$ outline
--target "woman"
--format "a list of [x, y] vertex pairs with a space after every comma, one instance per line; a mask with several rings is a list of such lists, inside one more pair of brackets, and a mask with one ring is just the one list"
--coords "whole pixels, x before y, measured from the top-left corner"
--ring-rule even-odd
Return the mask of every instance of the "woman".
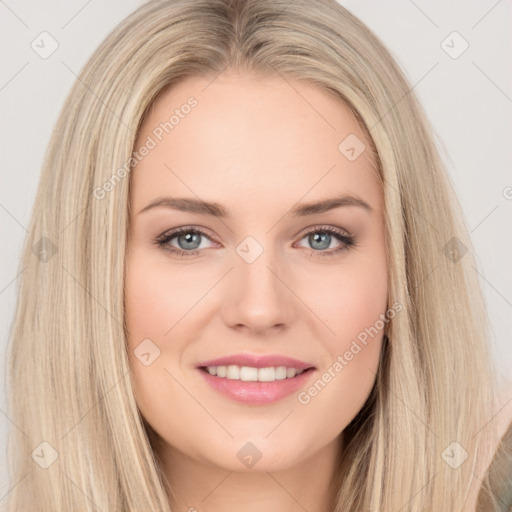
[[297, 510], [323, 511], [474, 510], [479, 486], [496, 439], [488, 421], [494, 413], [494, 375], [486, 343], [486, 320], [467, 234], [424, 115], [405, 77], [380, 41], [348, 11], [332, 1], [282, 1], [163, 0], [147, 2], [119, 25], [95, 52], [69, 95], [50, 143], [23, 258], [23, 273], [9, 356], [10, 417], [19, 428], [11, 433], [11, 471], [14, 488], [6, 499], [8, 510]]

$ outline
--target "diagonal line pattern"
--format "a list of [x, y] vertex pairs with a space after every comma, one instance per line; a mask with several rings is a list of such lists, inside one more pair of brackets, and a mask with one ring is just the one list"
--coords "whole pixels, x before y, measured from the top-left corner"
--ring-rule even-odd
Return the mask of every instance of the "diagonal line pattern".
[[312, 110], [316, 112], [318, 116], [322, 118], [324, 122], [330, 126], [333, 130], [335, 130], [334, 126], [332, 126], [322, 114], [295, 88], [278, 70], [274, 68], [274, 69], [281, 77], [295, 92], [300, 98], [312, 108]]
[[308, 512], [306, 508], [286, 489], [270, 472], [266, 471], [265, 471], [287, 494], [301, 507], [301, 509], [305, 511], [306, 512]]
[[417, 5], [413, 0], [409, 0], [409, 2], [415, 6], [437, 29], [439, 29], [439, 26]]
[[234, 471], [230, 471], [226, 477], [225, 477], [202, 499], [201, 502], [203, 502], [219, 487], [233, 472]]
[[323, 323], [331, 332], [332, 333], [336, 336], [336, 333], [311, 309], [294, 291], [271, 269], [267, 266], [268, 269], [282, 282], [294, 295], [296, 297]]
[[407, 95], [411, 93], [414, 88], [427, 76], [439, 65], [439, 61], [438, 61], [404, 94], [384, 115], [380, 117], [378, 121], [369, 129], [370, 132], [386, 117], [388, 113], [394, 109]]
[[276, 222], [267, 232], [268, 233], [286, 216], [288, 212], [304, 198], [321, 180], [325, 178], [325, 177], [336, 165], [335, 163], [320, 179], [311, 186], [309, 190], [308, 190], [301, 196], [297, 202], [292, 205], [291, 206]]
[[486, 12], [471, 28], [472, 31], [477, 25], [478, 25], [494, 10], [497, 5], [501, 3], [502, 0], [498, 0], [493, 6], [493, 7]]
[[419, 288], [423, 283], [424, 282], [429, 278], [439, 266], [438, 264], [434, 269], [429, 272], [415, 287], [415, 289]]
[[124, 374], [114, 385], [112, 385], [110, 389], [106, 391], [104, 395], [85, 413], [82, 417], [71, 429], [66, 432], [62, 438], [63, 439], [82, 422], [85, 417], [100, 403], [100, 401], [104, 399], [119, 383], [122, 380], [126, 377], [126, 375], [130, 373], [131, 369], [128, 369]]
[[[169, 171], [173, 173], [174, 176], [181, 181], [182, 184], [186, 187], [200, 200], [202, 200], [202, 198], [187, 184], [184, 181], [178, 174], [172, 170], [170, 166], [165, 163], [164, 164], [164, 165]], [[220, 220], [224, 225], [228, 231], [232, 232], [231, 228], [219, 217], [218, 220]]]
[[499, 204], [495, 206], [495, 208], [484, 217], [471, 231], [472, 234], [488, 217], [499, 207]]
[[29, 26], [12, 10], [12, 8], [7, 5], [3, 0], [0, 0], [0, 3], [6, 7], [28, 30]]
[[0, 87], [0, 92], [19, 74], [29, 63], [28, 61], [9, 79], [3, 86]]
[[472, 439], [475, 437], [487, 427], [501, 412], [508, 404], [512, 402], [512, 398], [511, 398], [491, 417], [489, 421], [485, 423], [483, 427], [479, 430], [477, 432], [472, 438]]
[[68, 228], [71, 224], [75, 222], [78, 217], [87, 209], [88, 205], [87, 205], [69, 222], [60, 232], [60, 234]]
[[16, 484], [15, 484], [1, 497], [0, 498], [0, 502], [4, 500], [10, 492], [26, 478], [30, 472], [29, 470]]
[[181, 387], [184, 391], [188, 393], [191, 398], [219, 425], [231, 438], [235, 438], [234, 437], [216, 418], [210, 413], [206, 407], [199, 402], [195, 396], [191, 393], [165, 368], [164, 367], [165, 372], [173, 378]]
[[486, 74], [474, 61], [471, 61], [474, 66], [494, 85], [511, 103], [512, 101], [512, 99], [497, 85], [495, 81]]
[[82, 490], [65, 472], [61, 470], [61, 474], [62, 472], [70, 482], [87, 498], [100, 512], [103, 512], [101, 508], [92, 500], [93, 499]]
[[479, 272], [475, 267], [472, 267], [479, 276], [496, 292], [508, 305], [512, 307], [512, 303], [502, 294], [486, 279], [484, 275]]
[[423, 212], [418, 209], [412, 202], [405, 198], [405, 196], [402, 196], [403, 203], [404, 202], [408, 202], [411, 207], [415, 210], [424, 221], [428, 223], [431, 228], [439, 234], [439, 230], [435, 227], [435, 225], [430, 222]]
[[164, 337], [168, 335], [171, 330], [193, 309], [205, 296], [209, 294], [212, 289], [235, 267], [231, 267], [209, 290], [194, 304], [190, 307], [174, 325], [164, 334]]
[[[413, 410], [406, 404], [404, 400], [400, 397], [390, 388], [388, 388], [391, 393], [402, 402], [407, 409], [428, 429], [437, 439], [439, 437], [438, 436]], [[368, 370], [377, 378], [377, 374], [370, 369]]]
[[265, 437], [266, 438], [270, 436], [287, 418], [293, 413], [295, 409], [294, 409], [287, 414], [284, 419], [280, 421], [278, 425], [271, 430]]
[[122, 323], [116, 318], [91, 294], [87, 288], [78, 281], [65, 267], [61, 265], [61, 266], [72, 279], [90, 296], [107, 314], [115, 321], [121, 326], [124, 327]]
[[[492, 494], [493, 498], [498, 500], [501, 504], [499, 510], [501, 510], [505, 512], [507, 512], [507, 508], [505, 508], [508, 504], [506, 503], [501, 499], [503, 496], [500, 497], [498, 494]], [[472, 471], [472, 473], [476, 479], [480, 482], [480, 487], [484, 482], [484, 480], [477, 475]], [[465, 506], [467, 502], [467, 498], [464, 504]], [[508, 511], [510, 511], [510, 508], [508, 508]]]
[[1, 204], [0, 203], [0, 208], [2, 208], [15, 222], [23, 228], [26, 233], [28, 233], [28, 231], [26, 227], [17, 219]]
[[398, 512], [399, 512], [405, 509], [406, 506], [414, 500], [416, 496], [422, 492], [424, 488], [428, 486], [433, 479], [437, 476], [438, 472], [436, 472], [432, 478], [415, 494], [413, 495], [411, 499], [406, 502], [399, 510]]
[[61, 61], [66, 68], [75, 76], [77, 80], [81, 82], [88, 90], [88, 91], [96, 97], [120, 122], [122, 124], [126, 127], [129, 128], [129, 127], [111, 108], [92, 90], [74, 71], [63, 61]]
[[228, 65], [227, 65], [213, 77], [201, 91], [202, 94], [218, 77], [227, 69]]
[[70, 19], [60, 28], [63, 29], [86, 7], [92, 0], [88, 0]]
[[0, 413], [1, 413], [17, 428], [25, 437], [29, 438], [29, 437], [14, 421], [1, 409], [0, 408]]
[[0, 295], [16, 280], [19, 276], [20, 275], [25, 271], [28, 266], [29, 265], [27, 265], [5, 286], [1, 291], [0, 289]]

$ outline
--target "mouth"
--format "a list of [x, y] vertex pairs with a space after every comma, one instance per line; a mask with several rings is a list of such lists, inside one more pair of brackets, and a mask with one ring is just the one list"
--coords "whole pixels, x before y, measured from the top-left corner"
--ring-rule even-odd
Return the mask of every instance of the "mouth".
[[200, 366], [198, 369], [212, 376], [221, 379], [249, 382], [273, 382], [283, 380], [295, 379], [302, 374], [314, 370], [316, 367], [309, 367], [300, 369], [293, 367], [282, 366], [256, 367], [232, 365], [213, 365], [209, 366]]
[[236, 365], [227, 365], [211, 366], [198, 366], [198, 372], [209, 387], [230, 400], [247, 405], [261, 406], [268, 405], [278, 402], [297, 393], [302, 388], [306, 386], [316, 373], [316, 367], [309, 367], [299, 370], [295, 368], [283, 366], [277, 367], [240, 367]]

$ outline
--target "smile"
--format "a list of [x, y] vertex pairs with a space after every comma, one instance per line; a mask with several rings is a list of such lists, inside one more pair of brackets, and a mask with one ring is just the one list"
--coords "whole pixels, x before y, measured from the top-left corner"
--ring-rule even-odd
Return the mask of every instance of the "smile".
[[239, 380], [247, 382], [253, 381], [266, 382], [271, 382], [277, 380], [281, 380], [294, 377], [301, 374], [304, 370], [284, 366], [259, 368], [247, 366], [229, 365], [223, 365], [219, 366], [208, 366], [202, 368], [211, 375], [232, 380]]
[[278, 401], [300, 390], [307, 382], [315, 371], [314, 367], [300, 370], [283, 366], [275, 367], [258, 368], [233, 365], [226, 366], [216, 366], [202, 367], [198, 369], [208, 385], [216, 391], [233, 400], [247, 404], [258, 405], [267, 405]]

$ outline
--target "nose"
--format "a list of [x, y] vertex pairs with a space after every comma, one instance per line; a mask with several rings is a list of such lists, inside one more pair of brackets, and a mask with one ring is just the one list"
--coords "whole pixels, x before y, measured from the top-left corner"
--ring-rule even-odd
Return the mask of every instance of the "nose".
[[225, 300], [222, 307], [222, 316], [226, 325], [241, 332], [245, 331], [256, 334], [262, 334], [284, 330], [291, 325], [298, 306], [294, 304], [294, 295], [290, 289], [288, 274], [278, 265], [270, 250], [266, 250], [251, 264], [235, 254], [234, 270], [230, 273], [226, 289]]

